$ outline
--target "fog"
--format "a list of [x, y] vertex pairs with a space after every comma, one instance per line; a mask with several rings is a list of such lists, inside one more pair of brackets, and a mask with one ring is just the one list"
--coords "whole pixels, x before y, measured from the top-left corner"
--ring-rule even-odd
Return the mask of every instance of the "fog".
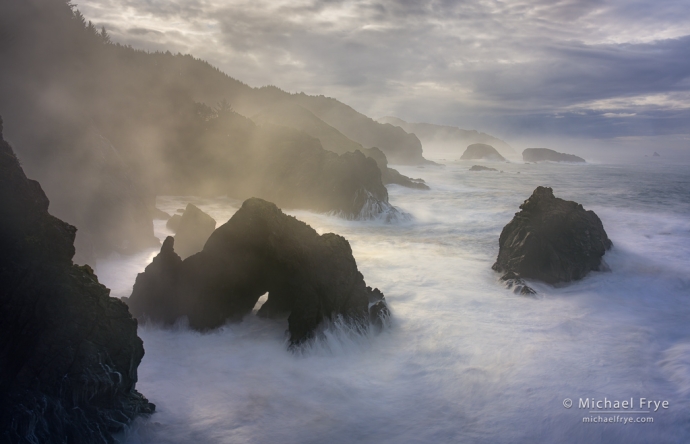
[[[689, 387], [686, 263], [690, 250], [686, 164], [592, 165], [542, 165], [504, 164], [504, 174], [468, 172], [471, 162], [463, 161], [440, 167], [400, 167], [406, 175], [421, 174], [433, 188], [427, 192], [391, 186], [391, 202], [412, 215], [414, 220], [392, 225], [369, 221], [351, 221], [306, 211], [290, 212], [319, 231], [340, 233], [350, 241], [359, 267], [369, 283], [383, 289], [393, 313], [390, 327], [380, 334], [356, 335], [338, 326], [330, 326], [325, 336], [297, 355], [286, 351], [285, 322], [249, 317], [205, 335], [191, 331], [182, 324], [173, 330], [149, 326], [139, 329], [146, 346], [138, 387], [157, 404], [158, 412], [151, 419], [137, 422], [125, 435], [124, 442], [145, 443], [253, 441], [312, 442], [461, 442], [676, 443], [688, 438], [684, 417]], [[581, 281], [558, 287], [530, 282], [539, 293], [536, 298], [519, 297], [501, 286], [490, 266], [495, 258], [500, 230], [536, 185], [553, 185], [555, 195], [580, 202], [599, 215], [615, 247], [604, 256], [612, 271], [593, 273]], [[670, 408], [654, 414], [652, 424], [582, 424], [586, 411], [563, 408], [563, 398], [647, 398], [669, 400]], [[151, 260], [145, 254], [140, 257], [114, 257], [98, 262], [97, 273], [116, 295], [129, 295], [135, 274]], [[230, 199], [200, 199], [160, 196], [156, 204], [170, 213], [192, 201], [220, 222], [229, 219], [241, 203]], [[170, 233], [160, 223], [155, 231], [160, 238]]]

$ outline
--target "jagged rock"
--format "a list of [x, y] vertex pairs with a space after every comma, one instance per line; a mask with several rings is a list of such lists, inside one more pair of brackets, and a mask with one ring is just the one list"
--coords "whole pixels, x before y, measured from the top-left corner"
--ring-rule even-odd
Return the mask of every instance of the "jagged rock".
[[90, 267], [73, 265], [75, 228], [48, 213], [49, 201], [38, 182], [27, 179], [10, 146], [4, 140], [0, 131], [0, 439], [4, 442], [114, 442], [111, 435], [138, 415], [152, 413], [155, 407], [136, 391], [137, 368], [144, 354], [142, 342], [137, 335], [137, 323], [120, 300], [109, 297], [109, 290], [100, 283]]
[[471, 171], [499, 171], [496, 169], [478, 165], [474, 165], [468, 170]]
[[546, 161], [555, 162], [562, 162], [583, 163], [587, 162], [584, 159], [574, 155], [557, 152], [553, 150], [545, 148], [527, 148], [522, 152], [523, 160], [527, 162], [542, 162]]
[[285, 214], [272, 203], [256, 198], [247, 200], [228, 222], [214, 231], [201, 252], [182, 261], [173, 251], [173, 238], [166, 239], [160, 253], [137, 279], [128, 303], [132, 312], [137, 318], [170, 324], [186, 315], [191, 328], [203, 330], [219, 327], [229, 320], [237, 321], [250, 312], [260, 297], [268, 291], [268, 300], [259, 311], [260, 316], [271, 317], [289, 313], [288, 319], [291, 344], [298, 344], [313, 336], [316, 329], [322, 321], [341, 317], [354, 323], [370, 322], [370, 303], [375, 307], [374, 319], [386, 315], [385, 300], [381, 292], [366, 286], [363, 277], [359, 272], [349, 244], [343, 237], [330, 233], [320, 235], [305, 223]]
[[205, 243], [216, 227], [216, 221], [210, 216], [191, 203], [189, 203], [181, 217], [175, 236], [177, 252], [183, 259], [202, 250]]
[[175, 214], [170, 217], [166, 223], [166, 227], [174, 233], [178, 231], [181, 221], [182, 217], [181, 214]]
[[652, 156], [653, 157], [661, 157], [659, 153], [655, 151]]
[[504, 274], [500, 279], [501, 282], [503, 282], [507, 289], [512, 289], [515, 294], [526, 296], [535, 295], [536, 291], [529, 287], [521, 277], [516, 273], [511, 271]]
[[463, 153], [460, 160], [479, 160], [502, 161], [506, 160], [493, 146], [481, 143], [476, 143], [468, 146], [464, 153]]
[[161, 210], [156, 207], [153, 207], [152, 212], [153, 218], [155, 219], [168, 220], [172, 217], [169, 214]]
[[521, 211], [503, 228], [499, 241], [499, 254], [493, 269], [500, 272], [513, 272], [523, 278], [540, 280], [552, 284], [580, 279], [590, 271], [604, 268], [602, 258], [606, 251], [612, 247], [612, 243], [609, 239], [598, 216], [592, 211], [585, 210], [580, 204], [554, 197], [552, 188], [537, 187], [531, 197], [520, 206]]

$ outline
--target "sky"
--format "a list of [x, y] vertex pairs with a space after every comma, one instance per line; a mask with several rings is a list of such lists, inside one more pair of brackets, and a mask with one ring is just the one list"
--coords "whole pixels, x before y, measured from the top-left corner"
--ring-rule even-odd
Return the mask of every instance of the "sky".
[[275, 85], [287, 91], [332, 96], [373, 118], [392, 115], [414, 122], [430, 122], [486, 131], [504, 138], [527, 143], [563, 139], [601, 140], [613, 143], [663, 144], [690, 152], [690, 0], [514, 0], [438, 1], [384, 0], [380, 1], [294, 0], [91, 0], [76, 7], [91, 21], [106, 28], [114, 41], [142, 49], [188, 53], [210, 62], [228, 74], [252, 86]]

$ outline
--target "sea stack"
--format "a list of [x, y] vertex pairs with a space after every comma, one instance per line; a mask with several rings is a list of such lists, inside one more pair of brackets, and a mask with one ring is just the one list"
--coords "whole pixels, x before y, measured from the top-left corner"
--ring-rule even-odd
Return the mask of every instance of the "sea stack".
[[317, 327], [325, 320], [341, 319], [357, 324], [368, 323], [381, 324], [388, 312], [383, 295], [379, 290], [367, 287], [354, 259], [349, 243], [343, 237], [330, 233], [320, 235], [305, 223], [284, 214], [275, 204], [256, 198], [247, 200], [228, 222], [214, 231], [201, 252], [182, 260], [174, 251], [174, 239], [166, 239], [160, 253], [136, 280], [132, 294], [127, 302], [135, 317], [170, 325], [183, 316], [188, 318], [190, 327], [199, 330], [213, 329], [229, 321], [238, 321], [251, 312], [261, 295], [268, 293], [268, 299], [257, 314], [266, 317], [288, 316], [291, 345], [299, 344], [312, 337]]
[[153, 413], [155, 406], [135, 390], [138, 366], [144, 354], [143, 343], [137, 335], [137, 323], [121, 300], [109, 297], [110, 290], [100, 284], [91, 267], [73, 265], [75, 228], [48, 213], [49, 201], [38, 182], [27, 179], [12, 149], [3, 139], [0, 122], [0, 434], [3, 442], [38, 442], [113, 443], [112, 434], [120, 430], [137, 415]]
[[209, 215], [204, 212], [194, 205], [190, 203], [186, 208], [180, 219], [176, 232], [175, 239], [176, 251], [183, 259], [202, 250], [205, 243], [216, 227], [216, 221]]
[[525, 162], [558, 162], [581, 163], [587, 163], [583, 158], [570, 154], [562, 153], [546, 148], [528, 148], [523, 151], [522, 155]]
[[500, 273], [512, 273], [508, 278], [513, 280], [521, 278], [534, 279], [553, 284], [581, 279], [589, 272], [605, 268], [602, 258], [612, 245], [598, 216], [592, 211], [585, 210], [580, 204], [555, 197], [551, 188], [541, 186], [536, 188], [531, 197], [520, 206], [521, 211], [516, 213], [512, 221], [505, 226], [500, 236], [498, 258], [492, 268]]
[[478, 160], [501, 161], [505, 161], [505, 159], [493, 146], [486, 144], [480, 143], [476, 143], [468, 146], [464, 153], [462, 155], [460, 159], [463, 160]]

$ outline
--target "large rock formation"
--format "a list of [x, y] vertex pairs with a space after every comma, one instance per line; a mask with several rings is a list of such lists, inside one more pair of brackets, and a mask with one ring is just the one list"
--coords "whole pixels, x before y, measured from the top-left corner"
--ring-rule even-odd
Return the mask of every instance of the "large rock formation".
[[519, 157], [513, 149], [508, 143], [491, 135], [473, 130], [462, 129], [457, 127], [432, 124], [428, 123], [410, 123], [396, 117], [390, 116], [386, 116], [376, 120], [381, 123], [387, 123], [392, 125], [401, 127], [405, 132], [412, 133], [418, 137], [424, 146], [424, 152], [426, 156], [430, 151], [440, 157], [456, 157], [460, 147], [466, 147], [471, 144], [478, 143], [483, 143], [493, 146], [503, 156], [509, 159]]
[[270, 317], [289, 314], [288, 320], [291, 344], [298, 344], [311, 337], [322, 321], [341, 317], [353, 323], [371, 322], [380, 323], [388, 313], [382, 292], [367, 287], [354, 259], [349, 243], [342, 237], [331, 233], [320, 235], [305, 223], [285, 214], [273, 204], [254, 197], [247, 200], [231, 219], [212, 234], [202, 251], [183, 261], [174, 251], [174, 239], [166, 238], [160, 253], [136, 280], [132, 294], [127, 302], [136, 318], [169, 324], [186, 315], [191, 328], [202, 330], [217, 328], [229, 320], [239, 320], [251, 311], [260, 297], [268, 292], [268, 300], [259, 311], [258, 315]]
[[186, 208], [180, 219], [179, 226], [176, 231], [175, 239], [177, 252], [183, 259], [202, 250], [205, 243], [216, 227], [216, 221], [210, 216], [191, 203], [186, 206]]
[[553, 150], [545, 148], [526, 148], [522, 154], [523, 160], [527, 162], [545, 162], [543, 161], [558, 162], [585, 163], [584, 159], [574, 155], [557, 152]]
[[501, 161], [505, 161], [504, 157], [500, 155], [496, 149], [490, 145], [485, 144], [481, 143], [474, 143], [476, 144], [469, 145], [461, 157], [461, 160], [480, 160]]
[[279, 125], [296, 129], [303, 131], [313, 137], [318, 138], [324, 149], [339, 154], [361, 150], [366, 156], [374, 159], [379, 167], [383, 184], [396, 184], [407, 187], [421, 189], [429, 189], [421, 179], [411, 179], [403, 175], [396, 170], [388, 167], [388, 161], [386, 155], [378, 147], [365, 148], [360, 144], [350, 139], [303, 107], [292, 102], [283, 102], [273, 106], [265, 108], [262, 112], [252, 117], [254, 122], [265, 125]]
[[0, 119], [0, 442], [75, 442], [112, 442], [111, 433], [116, 432], [136, 416], [153, 412], [154, 406], [135, 390], [138, 366], [144, 354], [142, 342], [137, 335], [137, 323], [120, 300], [109, 297], [109, 290], [99, 283], [91, 267], [72, 264], [76, 228], [48, 214], [49, 201], [37, 181], [27, 179], [11, 148], [2, 138], [2, 124]]
[[520, 206], [521, 211], [503, 228], [499, 241], [499, 254], [493, 269], [500, 272], [513, 272], [512, 278], [536, 279], [552, 284], [580, 279], [590, 271], [602, 269], [602, 256], [612, 246], [601, 221], [593, 211], [587, 211], [578, 203], [554, 197], [552, 188], [537, 187], [531, 197]]

